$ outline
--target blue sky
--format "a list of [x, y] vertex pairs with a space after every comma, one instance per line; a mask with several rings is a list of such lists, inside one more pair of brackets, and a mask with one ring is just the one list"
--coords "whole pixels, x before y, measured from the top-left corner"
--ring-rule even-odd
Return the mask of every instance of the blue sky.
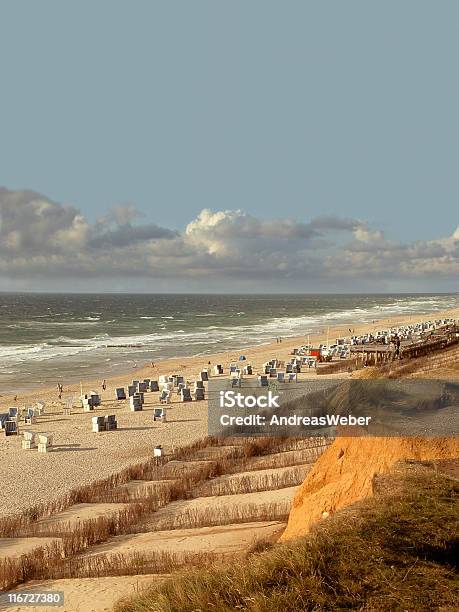
[[445, 0], [440, 3], [406, 0], [402, 2], [218, 1], [116, 1], [78, 2], [13, 0], [1, 2], [0, 70], [2, 76], [0, 158], [0, 185], [11, 191], [33, 190], [51, 201], [75, 207], [91, 225], [115, 206], [134, 204], [140, 213], [135, 222], [182, 232], [205, 209], [220, 211], [241, 209], [248, 215], [261, 220], [288, 218], [300, 224], [322, 216], [360, 220], [389, 240], [405, 243], [446, 239], [458, 226], [459, 83], [456, 75], [459, 52], [459, 3]]

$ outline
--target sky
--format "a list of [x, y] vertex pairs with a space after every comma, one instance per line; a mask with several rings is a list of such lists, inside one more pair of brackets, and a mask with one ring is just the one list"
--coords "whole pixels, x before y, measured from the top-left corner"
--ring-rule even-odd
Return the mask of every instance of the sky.
[[459, 274], [459, 169], [459, 83], [456, 72], [459, 53], [459, 4], [454, 1], [295, 1], [275, 2], [268, 0], [121, 1], [4, 0], [0, 5], [0, 75], [0, 290], [177, 291], [457, 291]]

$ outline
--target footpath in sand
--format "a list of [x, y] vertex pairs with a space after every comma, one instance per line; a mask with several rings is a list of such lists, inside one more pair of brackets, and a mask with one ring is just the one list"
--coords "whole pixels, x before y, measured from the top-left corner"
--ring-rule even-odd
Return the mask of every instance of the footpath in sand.
[[266, 521], [246, 523], [223, 525], [190, 529], [175, 529], [163, 531], [150, 532], [124, 536], [117, 536], [107, 543], [94, 547], [84, 556], [88, 557], [103, 554], [147, 554], [153, 550], [157, 552], [180, 553], [196, 553], [239, 554], [247, 550], [260, 539], [274, 539], [281, 534], [287, 523], [278, 521]]

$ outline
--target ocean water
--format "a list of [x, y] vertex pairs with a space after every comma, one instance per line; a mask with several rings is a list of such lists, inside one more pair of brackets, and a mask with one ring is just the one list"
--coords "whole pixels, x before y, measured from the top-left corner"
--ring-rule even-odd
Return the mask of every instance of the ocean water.
[[343, 295], [187, 295], [66, 294], [0, 294], [0, 391], [18, 391], [43, 385], [97, 377], [104, 378], [162, 358], [214, 353], [223, 350], [242, 350], [244, 346], [270, 342], [277, 336], [306, 336], [334, 325], [349, 325], [395, 315], [435, 312], [459, 306], [459, 294]]

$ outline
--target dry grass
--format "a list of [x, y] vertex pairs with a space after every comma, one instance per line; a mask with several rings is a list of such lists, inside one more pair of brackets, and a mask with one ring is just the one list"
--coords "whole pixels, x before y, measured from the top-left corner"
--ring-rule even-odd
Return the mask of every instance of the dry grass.
[[276, 473], [258, 474], [248, 474], [241, 476], [237, 476], [229, 477], [223, 480], [217, 480], [205, 482], [198, 488], [194, 492], [195, 497], [210, 496], [233, 495], [280, 489], [300, 485], [304, 480], [312, 465], [293, 466], [291, 470], [280, 474]]
[[234, 524], [254, 522], [277, 521], [287, 521], [290, 510], [291, 504], [289, 500], [259, 504], [255, 503], [230, 506], [217, 507], [207, 506], [200, 508], [185, 508], [178, 513], [165, 516], [158, 519], [147, 527], [147, 531], [158, 531], [178, 529], [188, 529], [230, 524]]
[[458, 583], [455, 571], [458, 549], [457, 532], [459, 483], [432, 474], [426, 475], [404, 475], [400, 493], [370, 499], [361, 504], [358, 511], [339, 513], [321, 524], [311, 535], [288, 544], [276, 545], [266, 551], [251, 555], [248, 561], [221, 568], [193, 570], [175, 576], [144, 594], [138, 595], [116, 607], [118, 612], [173, 612], [249, 610], [259, 612], [337, 610], [421, 611], [457, 609]]
[[54, 578], [76, 578], [150, 574], [160, 574], [169, 573], [185, 566], [204, 568], [223, 560], [225, 556], [211, 553], [192, 553], [188, 552], [180, 553], [174, 553], [163, 551], [153, 552], [146, 554], [133, 553], [127, 554], [96, 555], [88, 557], [77, 557], [66, 559], [64, 563], [60, 563], [48, 573]]
[[0, 561], [0, 590], [8, 590], [22, 583], [32, 580], [75, 578], [169, 573], [185, 566], [189, 566], [204, 568], [223, 560], [226, 556], [210, 553], [171, 553], [163, 551], [146, 554], [126, 554], [98, 555], [87, 557], [77, 556], [64, 558], [62, 548], [57, 544], [36, 549], [33, 553], [24, 555], [17, 559], [7, 559]]

